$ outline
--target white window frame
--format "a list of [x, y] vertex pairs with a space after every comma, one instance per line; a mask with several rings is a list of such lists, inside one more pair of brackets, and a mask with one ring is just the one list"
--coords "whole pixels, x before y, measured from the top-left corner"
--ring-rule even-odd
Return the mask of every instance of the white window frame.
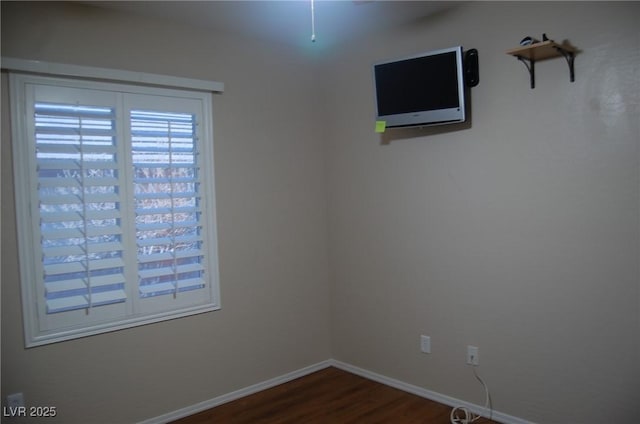
[[[25, 342], [27, 348], [208, 312], [220, 309], [219, 284], [214, 177], [212, 92], [222, 92], [224, 87], [222, 83], [124, 71], [2, 58], [2, 67], [9, 70], [15, 194]], [[125, 289], [128, 294], [126, 312], [115, 315], [108, 313], [83, 323], [78, 311], [69, 314], [69, 319], [62, 319], [59, 324], [43, 325], [42, 277], [38, 275], [40, 244], [40, 229], [33, 215], [33, 204], [38, 201], [35, 161], [35, 141], [28, 131], [34, 118], [26, 113], [26, 105], [36, 101], [27, 97], [28, 88], [35, 85], [98, 90], [128, 95], [132, 98], [150, 96], [169, 97], [201, 105], [201, 120], [199, 127], [198, 155], [202, 172], [208, 176], [200, 179], [203, 231], [205, 239], [206, 286], [198, 300], [178, 306], [163, 307], [161, 302], [153, 300], [150, 307], [135, 306], [138, 295], [137, 279], [128, 274]], [[132, 210], [132, 186], [124, 187], [126, 199], [122, 208], [129, 221], [133, 221]], [[123, 107], [116, 119], [122, 126], [127, 120]], [[131, 158], [119, 158], [129, 167]], [[127, 257], [136, 256], [133, 250]], [[129, 101], [122, 100], [122, 106]], [[130, 142], [124, 139], [119, 142]]]

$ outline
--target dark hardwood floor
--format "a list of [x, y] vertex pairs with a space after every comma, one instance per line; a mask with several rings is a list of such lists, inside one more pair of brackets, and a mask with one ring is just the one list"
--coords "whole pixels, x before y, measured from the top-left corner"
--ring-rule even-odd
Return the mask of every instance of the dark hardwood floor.
[[[212, 423], [249, 424], [259, 423], [268, 424], [372, 424], [378, 423], [399, 424], [450, 424], [450, 407], [364, 378], [333, 367], [329, 367], [309, 375], [176, 421], [172, 424], [208, 424]], [[496, 423], [487, 419], [482, 418], [474, 423], [481, 424]]]

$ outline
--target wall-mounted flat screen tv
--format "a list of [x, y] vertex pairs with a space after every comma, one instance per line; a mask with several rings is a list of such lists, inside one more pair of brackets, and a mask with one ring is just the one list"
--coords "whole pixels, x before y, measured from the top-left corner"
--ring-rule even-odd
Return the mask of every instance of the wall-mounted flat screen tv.
[[375, 88], [376, 120], [385, 121], [387, 128], [425, 126], [465, 122], [465, 91], [463, 67], [463, 50], [461, 46], [457, 46], [428, 52], [397, 60], [382, 62], [373, 65]]

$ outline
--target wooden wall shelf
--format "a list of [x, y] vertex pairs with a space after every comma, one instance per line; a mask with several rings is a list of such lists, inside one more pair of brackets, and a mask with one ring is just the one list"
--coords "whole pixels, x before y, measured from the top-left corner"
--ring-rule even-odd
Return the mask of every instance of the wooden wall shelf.
[[512, 49], [507, 51], [506, 53], [515, 57], [525, 64], [530, 74], [531, 89], [535, 88], [535, 62], [537, 61], [549, 59], [557, 57], [564, 57], [569, 65], [570, 77], [570, 81], [574, 82], [575, 78], [574, 73], [574, 62], [575, 54], [577, 50], [573, 47], [567, 44], [559, 44], [550, 40], [548, 41], [538, 42], [533, 44]]

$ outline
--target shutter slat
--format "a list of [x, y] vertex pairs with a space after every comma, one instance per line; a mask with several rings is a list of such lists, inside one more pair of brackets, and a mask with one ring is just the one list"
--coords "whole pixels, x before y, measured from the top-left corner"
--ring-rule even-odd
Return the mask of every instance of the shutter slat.
[[[46, 303], [47, 307], [47, 313], [56, 313], [71, 310], [88, 308], [90, 304], [87, 296], [78, 295], [60, 298], [47, 299]], [[126, 300], [126, 294], [124, 290], [118, 289], [120, 290], [115, 290], [98, 293], [93, 293], [91, 296], [92, 301], [90, 306], [98, 306], [122, 302]]]
[[86, 250], [84, 245], [72, 245], [51, 247], [43, 248], [43, 256], [48, 258], [68, 256], [72, 256], [101, 253], [108, 252], [121, 252], [123, 248], [122, 244], [118, 242], [103, 242], [101, 243], [88, 243]]
[[77, 278], [75, 279], [71, 279], [46, 283], [45, 284], [46, 294], [49, 295], [67, 291], [75, 290], [79, 290], [87, 288], [87, 284], [86, 284], [84, 279]]
[[[157, 292], [173, 292], [175, 289], [175, 285], [172, 283], [165, 282], [161, 283], [142, 285], [139, 287], [139, 291], [144, 294], [147, 295]], [[205, 283], [203, 279], [197, 278], [192, 279], [187, 279], [178, 281], [178, 290], [181, 291], [191, 289], [195, 289], [204, 287]]]
[[152, 124], [156, 122], [160, 122], [165, 123], [169, 120], [176, 122], [190, 122], [194, 118], [190, 115], [184, 114], [174, 114], [166, 112], [161, 113], [157, 113], [152, 111], [143, 111], [137, 110], [131, 112], [131, 116], [135, 121], [139, 125], [146, 122]]
[[88, 308], [89, 303], [86, 296], [76, 295], [67, 297], [50, 299], [46, 299], [47, 313], [51, 314], [71, 310]]
[[90, 227], [87, 229], [87, 233], [88, 237], [93, 237], [109, 235], [117, 235], [122, 234], [122, 230], [120, 226], [114, 225], [110, 225], [112, 226]]
[[48, 265], [43, 265], [44, 273], [46, 277], [62, 274], [72, 274], [86, 271], [86, 268], [83, 263], [79, 262], [69, 262], [65, 263], [56, 264]]
[[82, 203], [80, 198], [78, 195], [68, 194], [60, 194], [53, 196], [40, 196], [40, 200], [41, 204], [53, 205], [78, 204]]
[[167, 223], [160, 223], [138, 224], [136, 228], [140, 231], [162, 230], [176, 228], [199, 228], [202, 226], [196, 221], [186, 221], [176, 221], [173, 223], [169, 222]]
[[[140, 162], [134, 161], [133, 165], [136, 168], [152, 168], [150, 169], [159, 168], [169, 168], [169, 163], [165, 162], [161, 163], [157, 162]], [[175, 168], [198, 169], [200, 167], [193, 163], [182, 163], [178, 164], [174, 164]]]
[[116, 153], [116, 147], [114, 146], [84, 145], [64, 144], [42, 143], [36, 143], [36, 150], [37, 154], [71, 154], [75, 155], [80, 153], [87, 154], [110, 154], [112, 155]]
[[65, 239], [84, 238], [84, 234], [82, 230], [78, 228], [69, 228], [65, 229], [41, 229], [42, 238], [46, 240]]
[[202, 241], [202, 238], [198, 235], [191, 235], [187, 236], [178, 236], [174, 238], [168, 237], [163, 237], [143, 239], [137, 239], [137, 246], [142, 247], [157, 245], [165, 245], [170, 244], [174, 242], [177, 244], [182, 244], [197, 243]]
[[135, 178], [133, 183], [142, 184], [149, 184], [158, 183], [162, 184], [175, 183], [195, 183], [198, 181], [193, 177], [174, 177], [170, 179], [168, 178]]
[[169, 252], [164, 253], [148, 254], [142, 255], [138, 255], [137, 259], [139, 263], [144, 264], [154, 262], [170, 261], [174, 259], [173, 253]]
[[113, 209], [94, 210], [90, 210], [86, 212], [86, 218], [89, 220], [98, 220], [117, 219], [121, 217], [121, 213], [119, 209], [111, 208]]
[[88, 268], [83, 262], [72, 262], [44, 265], [44, 272], [46, 277], [63, 274], [73, 274], [81, 272], [94, 271], [106, 269], [117, 268], [123, 267], [125, 262], [120, 258], [111, 258], [107, 259], [90, 260]]
[[121, 289], [115, 290], [96, 293], [92, 293], [91, 298], [93, 306], [97, 306], [115, 303], [121, 302], [125, 301], [127, 297], [125, 291]]
[[179, 146], [172, 146], [170, 150], [168, 146], [164, 147], [161, 147], [161, 144], [156, 142], [145, 143], [141, 143], [140, 140], [136, 140], [134, 139], [133, 143], [136, 153], [163, 153], [170, 154], [171, 152], [176, 153], [186, 153], [195, 154], [193, 147], [191, 143], [186, 142], [178, 143], [184, 145], [183, 147]]
[[109, 203], [118, 202], [120, 198], [117, 193], [107, 193], [103, 194], [85, 194], [85, 203]]
[[115, 178], [110, 177], [100, 178], [93, 177], [89, 178], [85, 178], [83, 183], [86, 187], [90, 187], [105, 186], [105, 187], [112, 186], [116, 187], [119, 185], [119, 181]]
[[172, 267], [164, 267], [162, 268], [156, 268], [144, 270], [139, 270], [138, 272], [140, 279], [147, 279], [165, 276], [169, 276], [175, 274]]
[[89, 262], [89, 268], [93, 271], [107, 269], [116, 268], [120, 268], [124, 266], [124, 261], [120, 258], [110, 258], [108, 259], [93, 260]]
[[81, 187], [80, 182], [75, 178], [51, 178], [48, 177], [44, 178], [40, 178], [38, 181], [38, 185], [40, 188], [67, 187]]
[[82, 255], [86, 254], [85, 250], [82, 246], [78, 245], [71, 245], [69, 246], [61, 246], [55, 247], [43, 248], [43, 256], [47, 258], [58, 257], [73, 256]]
[[122, 229], [118, 226], [106, 226], [102, 227], [92, 227], [88, 228], [86, 235], [84, 230], [80, 228], [49, 229], [44, 228], [41, 230], [44, 239], [61, 239], [82, 238], [87, 237], [110, 236], [118, 235], [122, 234]]
[[[174, 254], [170, 252], [161, 253], [142, 255], [138, 255], [138, 262], [143, 263], [160, 262], [174, 259]], [[189, 258], [202, 257], [203, 253], [199, 250], [183, 250], [175, 253], [175, 259], [185, 259]]]
[[53, 117], [66, 117], [111, 120], [114, 119], [114, 114], [112, 109], [108, 108], [100, 108], [94, 107], [90, 108], [76, 107], [69, 105], [40, 103], [35, 106], [37, 118], [46, 116]]
[[[57, 194], [55, 195], [41, 195], [40, 200], [42, 204], [52, 205], [81, 204], [83, 203], [81, 195], [69, 194]], [[114, 203], [119, 202], [120, 198], [117, 193], [99, 193], [95, 194], [85, 194], [84, 199], [85, 203]]]
[[113, 130], [104, 129], [86, 128], [81, 128], [50, 126], [41, 126], [36, 129], [38, 134], [65, 135], [72, 135], [93, 136], [110, 136], [114, 137], [118, 134]]
[[117, 169], [116, 163], [112, 161], [83, 161], [83, 162], [67, 159], [59, 159], [37, 158], [37, 166], [38, 170], [59, 171], [69, 170], [94, 169], [101, 169], [105, 170], [110, 169]]
[[123, 247], [121, 243], [117, 242], [102, 242], [100, 243], [88, 243], [88, 249], [89, 253], [117, 252], [123, 251]]
[[53, 160], [37, 158], [37, 164], [38, 170], [79, 170], [80, 166], [78, 162], [74, 160]]
[[[81, 212], [53, 212], [49, 213], [42, 213], [40, 220], [47, 223], [77, 221], [82, 221], [83, 217]], [[120, 211], [117, 209], [105, 209], [103, 210], [97, 210], [87, 211], [86, 215], [86, 219], [91, 220], [112, 219], [116, 219], [120, 218]]]
[[174, 283], [165, 282], [163, 283], [150, 284], [144, 285], [140, 285], [139, 288], [140, 293], [144, 295], [149, 295], [156, 292], [170, 292], [175, 290]]
[[83, 219], [81, 212], [57, 212], [55, 213], [41, 213], [41, 221], [45, 223], [66, 222], [75, 221], [79, 221]]
[[[49, 282], [45, 284], [47, 294], [56, 294], [67, 291], [86, 289], [88, 286], [87, 279], [77, 278], [61, 281]], [[125, 281], [124, 275], [120, 273], [115, 274], [95, 277], [91, 277], [91, 287], [96, 288], [114, 285], [123, 285]]]
[[201, 213], [201, 208], [193, 206], [184, 207], [164, 208], [137, 208], [135, 211], [136, 215], [140, 216], [145, 215], [152, 215], [167, 214], [176, 213], [174, 214], [188, 213], [192, 214], [197, 213]]
[[178, 283], [178, 287], [180, 290], [197, 288], [204, 287], [205, 283], [203, 279], [199, 278], [194, 278], [190, 279], [180, 280]]
[[172, 227], [171, 221], [166, 223], [156, 223], [142, 224], [138, 224], [136, 227], [138, 231], [144, 231], [161, 230], [173, 228]]
[[201, 224], [197, 221], [189, 220], [176, 220], [174, 223], [174, 228], [188, 228], [199, 229], [201, 228]]
[[122, 244], [118, 242], [102, 242], [100, 243], [89, 243], [85, 249], [85, 245], [72, 245], [51, 247], [43, 248], [43, 256], [49, 258], [65, 256], [71, 256], [100, 253], [111, 252], [121, 252], [123, 248]]
[[183, 198], [193, 198], [198, 199], [201, 197], [195, 192], [181, 192], [177, 193], [139, 193], [135, 194], [135, 198], [140, 200], [153, 199], [160, 199]]
[[204, 267], [200, 263], [196, 263], [192, 264], [178, 265], [175, 270], [171, 267], [156, 268], [145, 270], [139, 270], [140, 278], [144, 279], [181, 274], [192, 272], [203, 271]]

